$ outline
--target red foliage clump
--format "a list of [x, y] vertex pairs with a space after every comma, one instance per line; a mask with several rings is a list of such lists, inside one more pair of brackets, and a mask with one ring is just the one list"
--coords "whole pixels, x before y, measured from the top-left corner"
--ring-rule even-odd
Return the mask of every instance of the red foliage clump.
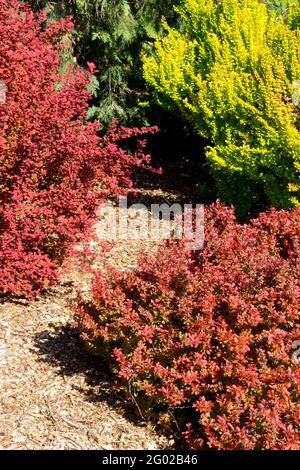
[[65, 74], [60, 74], [60, 51], [64, 44], [62, 40], [73, 26], [69, 18], [46, 24], [44, 14], [34, 15], [27, 4], [13, 0], [0, 0], [0, 78], [3, 89], [7, 87], [6, 102], [1, 94], [0, 113], [0, 292], [24, 293], [30, 296], [54, 282], [57, 277], [57, 269], [66, 255], [67, 248], [74, 246], [82, 236], [87, 234], [93, 223], [96, 207], [104, 198], [118, 195], [129, 185], [132, 166], [146, 164], [149, 158], [143, 154], [142, 144], [134, 155], [129, 155], [117, 145], [120, 139], [146, 133], [147, 129], [128, 129], [112, 127], [105, 137], [98, 137], [99, 123], [86, 123], [85, 119], [90, 93], [86, 90], [93, 71], [93, 65], [88, 63], [90, 71], [70, 66]]
[[294, 341], [300, 338], [300, 210], [267, 212], [244, 226], [236, 222], [233, 210], [217, 203], [206, 209], [205, 224], [206, 241], [202, 250], [193, 252], [187, 250], [184, 241], [165, 242], [156, 256], [152, 255], [141, 261], [135, 270], [124, 273], [113, 271], [109, 274], [96, 273], [92, 286], [93, 304], [81, 303], [78, 308], [80, 325], [84, 328], [83, 337], [97, 352], [112, 352], [119, 377], [144, 393], [155, 407], [171, 407], [180, 423], [185, 422], [185, 435], [192, 448], [237, 449], [300, 449], [300, 367], [292, 358]]

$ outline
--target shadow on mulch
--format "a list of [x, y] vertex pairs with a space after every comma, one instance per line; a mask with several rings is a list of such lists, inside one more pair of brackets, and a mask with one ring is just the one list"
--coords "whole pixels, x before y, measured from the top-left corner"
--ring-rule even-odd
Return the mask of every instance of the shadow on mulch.
[[151, 165], [155, 168], [164, 170], [161, 174], [152, 173], [142, 168], [136, 168], [133, 172], [134, 187], [140, 190], [136, 196], [132, 193], [129, 198], [131, 203], [138, 202], [144, 204], [148, 207], [152, 204], [173, 203], [184, 204], [209, 203], [216, 199], [215, 185], [205, 158], [205, 147], [212, 143], [201, 137], [193, 130], [189, 124], [178, 117], [153, 106], [153, 124], [158, 124], [160, 131], [146, 137], [146, 150], [151, 156]]
[[[85, 393], [90, 401], [105, 401], [116, 408], [123, 408], [123, 400], [117, 392], [112, 391], [112, 381], [116, 384], [114, 377], [110, 374], [106, 363], [101, 361], [100, 357], [94, 356], [85, 351], [83, 342], [80, 338], [78, 331], [69, 324], [54, 331], [45, 330], [35, 335], [34, 340], [34, 345], [38, 348], [39, 360], [51, 364], [55, 367], [59, 367], [59, 374], [65, 376], [71, 376], [81, 374], [85, 374], [85, 382], [88, 388], [84, 389], [76, 388], [81, 392]], [[133, 411], [131, 406], [129, 414], [126, 418], [132, 418]]]
[[[35, 335], [34, 340], [34, 344], [38, 350], [39, 360], [59, 368], [57, 373], [63, 376], [71, 376], [84, 374], [86, 387], [80, 387], [74, 384], [71, 386], [75, 389], [86, 396], [88, 401], [93, 402], [105, 402], [111, 407], [122, 414], [127, 420], [137, 426], [143, 425], [145, 421], [135, 406], [126, 398], [124, 393], [118, 384], [116, 378], [110, 373], [106, 361], [101, 361], [100, 357], [94, 356], [84, 350], [84, 346], [78, 331], [69, 324], [63, 327], [57, 328], [53, 331], [45, 330]], [[172, 436], [176, 443], [176, 448], [183, 445], [181, 438], [175, 428]], [[160, 434], [165, 434], [162, 429], [155, 429]]]
[[23, 296], [20, 295], [20, 296], [9, 294], [11, 293], [6, 293], [0, 292], [0, 304], [4, 304], [7, 302], [17, 305], [27, 306], [30, 303], [28, 299], [27, 299]]

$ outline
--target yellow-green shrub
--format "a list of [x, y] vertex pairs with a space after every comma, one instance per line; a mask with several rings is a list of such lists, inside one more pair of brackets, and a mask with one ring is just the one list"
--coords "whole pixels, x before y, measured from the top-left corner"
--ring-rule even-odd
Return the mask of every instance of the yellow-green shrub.
[[299, 107], [295, 98], [298, 86], [300, 95], [300, 0], [289, 0], [287, 7], [287, 13], [280, 17], [259, 0], [184, 0], [177, 11], [182, 17], [184, 26], [181, 32], [166, 26], [167, 36], [156, 43], [154, 56], [144, 58], [144, 76], [154, 94], [156, 101], [168, 109], [176, 109], [193, 125], [200, 135], [209, 139], [212, 144], [206, 148], [207, 159], [216, 180], [220, 196], [229, 203], [236, 203], [241, 214], [258, 203], [286, 208], [300, 205], [300, 158]]

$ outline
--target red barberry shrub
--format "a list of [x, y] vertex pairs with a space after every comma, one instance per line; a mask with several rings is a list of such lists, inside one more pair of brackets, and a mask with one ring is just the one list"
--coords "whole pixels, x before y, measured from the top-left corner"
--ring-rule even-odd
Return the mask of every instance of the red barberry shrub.
[[89, 303], [80, 302], [77, 309], [83, 337], [96, 352], [111, 352], [118, 375], [136, 391], [140, 391], [149, 398], [149, 404], [162, 407], [167, 406], [177, 413], [178, 421], [185, 424], [184, 434], [192, 448], [237, 449], [300, 449], [300, 369], [293, 357], [294, 340], [300, 340], [300, 209], [285, 211], [270, 210], [244, 226], [236, 222], [233, 210], [217, 203], [206, 209], [205, 224], [205, 243], [202, 251], [187, 251], [184, 241], [166, 241], [156, 255], [152, 255], [141, 261], [136, 269], [125, 273], [112, 270], [108, 274], [96, 273], [92, 285], [93, 302]]
[[98, 137], [99, 123], [86, 123], [85, 118], [90, 94], [87, 90], [93, 71], [93, 64], [89, 64], [90, 72], [71, 65], [65, 74], [60, 74], [60, 52], [64, 44], [63, 39], [73, 26], [69, 18], [46, 24], [44, 13], [35, 17], [27, 4], [14, 0], [0, 0], [0, 81], [7, 90], [5, 103], [1, 98], [0, 111], [0, 291], [32, 295], [55, 281], [57, 277], [57, 268], [65, 257], [68, 249], [75, 245], [82, 236], [87, 234], [93, 223], [96, 206], [107, 197], [112, 197], [124, 191], [129, 184], [132, 165], [146, 164], [149, 158], [143, 154], [142, 144], [132, 156], [119, 147], [118, 140], [145, 133], [147, 129], [126, 129], [113, 126], [104, 137]]

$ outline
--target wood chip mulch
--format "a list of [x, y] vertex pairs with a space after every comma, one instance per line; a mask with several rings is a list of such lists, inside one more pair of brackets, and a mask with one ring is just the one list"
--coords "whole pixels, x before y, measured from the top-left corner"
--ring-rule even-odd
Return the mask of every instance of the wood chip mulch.
[[[76, 293], [76, 282], [65, 280], [57, 287], [32, 303], [22, 299], [0, 299], [0, 449], [94, 449], [103, 450], [124, 449], [168, 449], [174, 446], [174, 437], [161, 434], [151, 425], [142, 421], [137, 412], [113, 385], [113, 379], [107, 372], [100, 358], [95, 359], [86, 352], [78, 336], [70, 326], [73, 320], [74, 314], [68, 305]], [[127, 242], [123, 239], [112, 251], [111, 258], [113, 263], [120, 268], [133, 266], [141, 247], [140, 241]], [[147, 247], [143, 241], [142, 248]], [[152, 249], [153, 243], [148, 245]]]

